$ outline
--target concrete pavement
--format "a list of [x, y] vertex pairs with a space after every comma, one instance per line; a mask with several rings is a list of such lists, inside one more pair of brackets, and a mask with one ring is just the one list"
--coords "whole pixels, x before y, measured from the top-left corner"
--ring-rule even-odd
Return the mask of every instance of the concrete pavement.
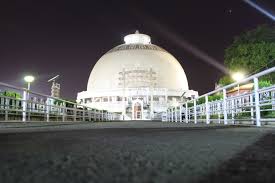
[[[221, 180], [215, 172], [219, 172], [221, 166], [227, 162], [233, 159], [239, 154], [256, 143], [267, 135], [273, 134], [273, 129], [264, 128], [238, 127], [225, 127], [215, 126], [205, 127], [205, 125], [200, 125], [152, 122], [119, 122], [115, 123], [106, 123], [82, 124], [77, 127], [69, 125], [64, 125], [61, 130], [55, 127], [41, 127], [13, 128], [14, 131], [7, 132], [12, 128], [5, 128], [0, 135], [0, 182], [27, 182], [25, 183], [38, 182], [44, 183], [53, 182], [63, 183], [74, 182], [117, 182], [121, 183], [138, 182], [155, 182], [159, 183], [170, 182], [212, 182], [217, 182]], [[271, 173], [275, 165], [271, 165]], [[19, 129], [25, 129], [21, 131], [15, 131]], [[245, 182], [246, 178], [241, 181]], [[223, 171], [227, 171], [226, 167]], [[239, 178], [243, 178], [240, 174]]]

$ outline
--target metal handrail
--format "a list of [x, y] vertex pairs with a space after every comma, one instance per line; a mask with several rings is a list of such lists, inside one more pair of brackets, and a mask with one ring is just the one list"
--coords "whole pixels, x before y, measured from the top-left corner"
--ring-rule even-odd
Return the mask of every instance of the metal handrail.
[[[205, 120], [208, 125], [212, 119], [210, 115], [218, 115], [223, 117], [224, 125], [229, 123], [226, 121], [231, 121], [236, 122], [235, 116], [239, 117], [238, 116], [243, 113], [252, 113], [249, 120], [256, 121], [256, 126], [261, 126], [261, 121], [266, 121], [266, 119], [261, 117], [261, 114], [265, 111], [275, 111], [275, 85], [263, 88], [259, 88], [258, 78], [265, 75], [275, 72], [275, 67], [271, 68], [256, 74], [250, 76], [242, 80], [228, 85], [217, 89], [202, 95], [194, 99], [189, 100], [179, 104], [180, 105], [175, 107], [173, 106], [169, 107], [164, 117], [163, 121], [171, 121], [175, 122], [192, 121], [197, 122], [197, 117], [206, 116]], [[253, 80], [254, 86], [253, 90], [247, 93], [238, 93], [238, 95], [228, 97], [226, 91], [231, 88], [252, 80]], [[208, 101], [208, 97], [216, 93], [222, 93], [223, 96], [222, 99], [214, 101]], [[189, 111], [188, 103], [193, 103], [193, 112]], [[197, 104], [197, 101], [202, 98], [205, 98], [205, 102], [201, 104]], [[188, 119], [187, 116], [189, 116], [192, 114], [194, 119]], [[274, 121], [275, 117], [270, 119], [270, 121]], [[269, 98], [265, 97], [269, 95]], [[180, 113], [180, 116], [176, 115]], [[229, 119], [229, 117], [233, 119]]]
[[[117, 116], [117, 114], [111, 113], [105, 110], [100, 110], [92, 108], [79, 104], [75, 102], [65, 100], [61, 98], [58, 98], [32, 91], [5, 83], [0, 82], [0, 86], [8, 89], [15, 90], [21, 92], [23, 98], [16, 98], [0, 95], [0, 121], [2, 116], [4, 121], [11, 121], [15, 114], [20, 117], [15, 119], [19, 120], [24, 121], [29, 121], [33, 117], [41, 116], [45, 115], [43, 120], [49, 121], [51, 117], [56, 117], [66, 121], [75, 121], [78, 119], [93, 121], [99, 120], [100, 121], [108, 121], [117, 119], [121, 116]], [[35, 101], [30, 99], [30, 95], [32, 95], [40, 98], [40, 100]], [[52, 101], [57, 101], [56, 100], [63, 104], [61, 105], [54, 105]], [[11, 101], [13, 104], [9, 105]], [[16, 106], [14, 108], [14, 102]], [[72, 106], [65, 106], [70, 105]]]

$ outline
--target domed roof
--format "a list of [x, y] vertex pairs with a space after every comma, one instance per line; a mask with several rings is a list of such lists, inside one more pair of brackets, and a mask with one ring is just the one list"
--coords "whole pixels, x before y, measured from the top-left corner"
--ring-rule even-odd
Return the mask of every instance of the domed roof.
[[118, 46], [117, 46], [107, 52], [107, 53], [116, 52], [114, 51], [129, 50], [155, 50], [167, 52], [167, 51], [160, 47], [156, 45], [152, 44], [123, 44]]
[[95, 65], [90, 75], [87, 88], [87, 91], [111, 90], [126, 87], [145, 87], [166, 88], [170, 90], [188, 90], [188, 82], [184, 70], [180, 64], [172, 55], [162, 48], [151, 43], [151, 38], [147, 35], [136, 32], [135, 34], [131, 34], [124, 37], [125, 44], [120, 45], [115, 47], [102, 56]]

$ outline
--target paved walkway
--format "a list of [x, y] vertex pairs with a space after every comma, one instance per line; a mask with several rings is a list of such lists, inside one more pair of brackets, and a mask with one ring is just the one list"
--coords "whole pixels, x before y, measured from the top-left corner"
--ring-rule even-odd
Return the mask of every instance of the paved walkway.
[[[266, 128], [240, 127], [223, 127], [215, 125], [210, 126], [189, 124], [153, 122], [113, 122], [111, 123], [99, 123], [72, 125], [50, 126], [44, 127], [8, 128], [2, 127], [0, 137], [0, 182], [18, 183], [16, 182], [27, 183], [37, 182], [44, 183], [62, 183], [79, 182], [84, 183], [95, 182], [112, 183], [110, 182], [125, 183], [135, 182], [140, 183], [154, 182], [159, 183], [169, 182], [173, 183], [190, 182], [230, 182], [232, 175], [239, 171], [248, 168], [249, 164], [241, 163], [242, 169], [234, 167], [235, 171], [228, 171], [233, 166], [226, 162], [235, 162], [236, 156], [250, 149], [261, 139], [273, 134], [274, 130]], [[265, 146], [265, 157], [260, 153], [256, 158], [250, 157], [254, 162], [261, 162], [264, 157], [268, 161], [274, 156], [268, 156], [274, 147], [268, 142]], [[275, 164], [268, 164], [269, 168], [256, 164], [259, 175], [272, 174]], [[240, 182], [249, 182], [242, 174], [237, 174]], [[231, 172], [226, 175], [227, 180], [223, 180], [221, 174], [225, 171]], [[274, 182], [273, 177], [265, 180]]]
[[62, 122], [12, 122], [0, 123], [0, 133], [23, 132], [47, 131], [73, 130], [90, 129], [94, 129], [117, 128], [209, 128], [207, 127], [225, 128], [230, 127], [230, 125], [226, 126], [222, 124], [213, 124], [207, 125], [204, 123], [195, 124], [191, 123], [188, 124], [184, 123], [159, 122], [145, 121], [119, 121], [117, 122]]

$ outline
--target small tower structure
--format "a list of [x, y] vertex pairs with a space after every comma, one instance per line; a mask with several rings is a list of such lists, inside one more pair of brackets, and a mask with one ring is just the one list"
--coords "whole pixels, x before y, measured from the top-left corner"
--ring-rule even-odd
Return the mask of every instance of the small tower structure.
[[59, 75], [56, 75], [56, 76], [48, 80], [48, 82], [52, 82], [51, 91], [51, 96], [53, 97], [60, 98], [60, 84], [55, 81], [59, 78]]

